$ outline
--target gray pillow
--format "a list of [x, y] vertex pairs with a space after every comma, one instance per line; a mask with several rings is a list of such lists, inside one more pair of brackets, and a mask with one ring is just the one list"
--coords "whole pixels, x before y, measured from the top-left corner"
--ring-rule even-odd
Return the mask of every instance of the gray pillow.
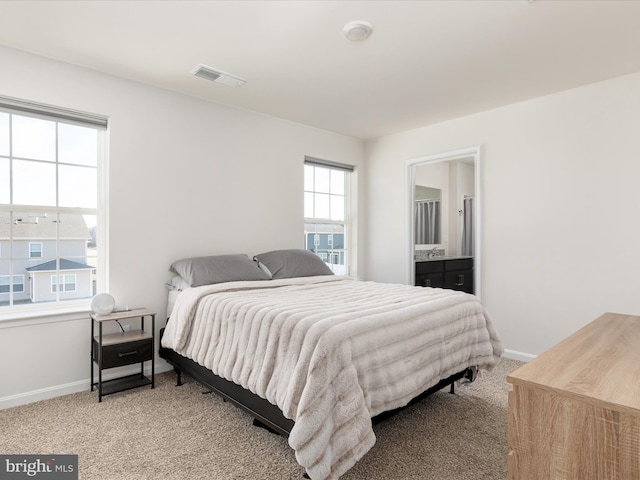
[[175, 262], [170, 266], [170, 271], [179, 275], [192, 287], [234, 281], [269, 280], [271, 277], [261, 270], [245, 254], [237, 254], [235, 255], [226, 255], [186, 258]]
[[267, 252], [254, 256], [254, 259], [264, 271], [265, 267], [270, 273], [273, 279], [301, 277], [323, 275], [334, 275], [331, 270], [317, 255], [310, 251], [302, 249], [290, 249]]

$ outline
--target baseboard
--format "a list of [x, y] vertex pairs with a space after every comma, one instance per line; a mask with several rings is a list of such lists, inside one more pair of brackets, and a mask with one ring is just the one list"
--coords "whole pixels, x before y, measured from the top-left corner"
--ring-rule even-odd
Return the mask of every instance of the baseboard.
[[[90, 380], [87, 378], [82, 380], [77, 381], [22, 393], [8, 396], [0, 397], [0, 410], [27, 404], [60, 396], [86, 391], [90, 389]], [[139, 367], [134, 366], [131, 368], [122, 369], [116, 373], [107, 373], [103, 374], [103, 381], [140, 372]], [[171, 366], [165, 362], [160, 362], [164, 365], [160, 365], [156, 362], [155, 374], [159, 374], [171, 370]], [[151, 369], [145, 367], [145, 374], [150, 375]]]
[[[45, 388], [32, 391], [4, 397], [0, 397], [0, 410], [48, 399], [64, 395], [85, 391], [90, 389], [90, 382], [88, 378], [78, 381], [69, 383]], [[526, 353], [508, 349], [505, 349], [503, 357], [524, 362], [528, 362], [536, 358], [536, 355]], [[136, 367], [111, 374], [104, 374], [103, 379], [106, 380], [117, 377], [135, 373], [140, 370]], [[162, 373], [172, 369], [171, 365], [164, 362], [156, 362], [156, 374]], [[150, 374], [150, 368], [146, 368], [145, 373]], [[162, 365], [157, 364], [162, 363]]]
[[504, 349], [503, 357], [511, 359], [525, 362], [529, 362], [537, 357], [537, 355], [530, 354], [508, 349]]

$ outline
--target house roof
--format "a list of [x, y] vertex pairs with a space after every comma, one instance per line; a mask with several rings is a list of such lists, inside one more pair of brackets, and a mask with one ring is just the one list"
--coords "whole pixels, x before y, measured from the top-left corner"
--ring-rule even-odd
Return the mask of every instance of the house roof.
[[[59, 270], [73, 270], [90, 269], [94, 269], [95, 267], [88, 265], [84, 263], [77, 262], [66, 259], [60, 259], [60, 265]], [[56, 264], [56, 260], [52, 260], [41, 264], [26, 268], [25, 270], [33, 272], [38, 271], [55, 271], [57, 268]]]
[[62, 239], [88, 239], [90, 235], [89, 229], [82, 215], [74, 214], [45, 215], [14, 214], [14, 220], [12, 225], [8, 212], [0, 212], [0, 238], [8, 239], [12, 227], [13, 239], [54, 239], [58, 236]]

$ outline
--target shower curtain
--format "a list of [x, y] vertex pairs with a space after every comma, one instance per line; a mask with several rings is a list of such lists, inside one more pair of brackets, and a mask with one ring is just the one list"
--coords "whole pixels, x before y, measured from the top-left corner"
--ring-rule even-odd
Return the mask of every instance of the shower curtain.
[[463, 203], [463, 229], [462, 236], [461, 255], [470, 256], [474, 256], [474, 234], [475, 230], [474, 226], [475, 206], [475, 197], [465, 197]]
[[415, 244], [437, 244], [441, 243], [440, 238], [440, 200], [428, 200], [426, 201], [420, 201], [416, 202], [415, 217]]

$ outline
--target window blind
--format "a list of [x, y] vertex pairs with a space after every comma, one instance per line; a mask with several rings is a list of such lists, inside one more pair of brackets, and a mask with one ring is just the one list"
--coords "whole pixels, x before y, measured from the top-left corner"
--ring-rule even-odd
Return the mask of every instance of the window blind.
[[108, 123], [107, 117], [95, 114], [68, 109], [9, 97], [0, 96], [0, 110], [7, 110], [14, 113], [21, 113], [36, 116], [45, 116], [49, 118], [95, 128], [106, 130]]
[[322, 166], [341, 170], [350, 172], [354, 172], [355, 166], [340, 163], [327, 160], [320, 159], [312, 157], [305, 156], [304, 164], [318, 166]]

